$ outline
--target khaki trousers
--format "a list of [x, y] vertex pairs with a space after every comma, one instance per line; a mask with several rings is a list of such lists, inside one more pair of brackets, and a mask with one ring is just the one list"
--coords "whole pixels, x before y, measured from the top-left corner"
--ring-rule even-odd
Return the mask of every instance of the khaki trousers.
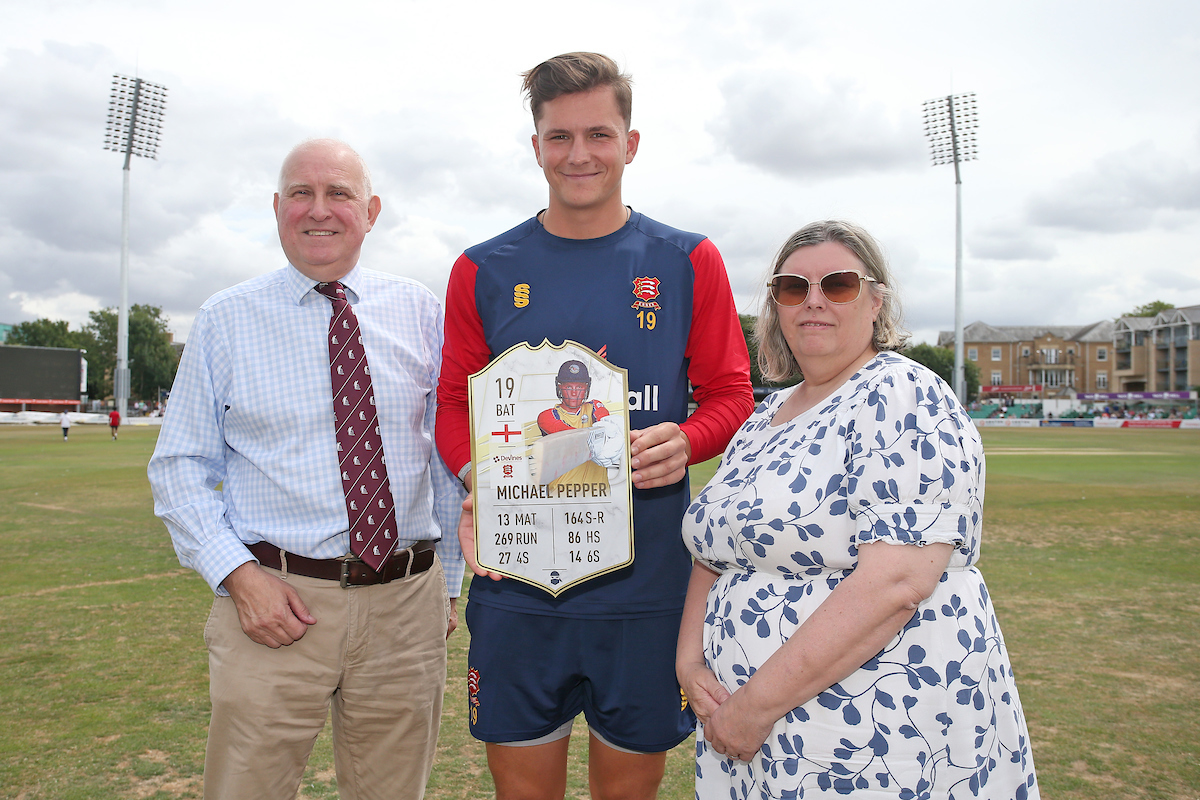
[[318, 621], [294, 644], [274, 649], [252, 642], [242, 631], [234, 604], [229, 597], [216, 597], [204, 634], [209, 651], [212, 712], [205, 765], [204, 796], [208, 800], [295, 800], [314, 742], [323, 727], [332, 702], [333, 739], [339, 795], [342, 800], [421, 799], [434, 759], [446, 674], [445, 638], [449, 609], [445, 578], [439, 560], [427, 572], [387, 584], [343, 589], [336, 582], [288, 574], [287, 579]]

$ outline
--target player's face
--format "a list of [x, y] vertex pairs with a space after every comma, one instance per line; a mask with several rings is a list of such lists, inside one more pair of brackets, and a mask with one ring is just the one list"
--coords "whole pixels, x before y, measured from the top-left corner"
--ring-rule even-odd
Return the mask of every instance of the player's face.
[[640, 135], [636, 130], [628, 131], [611, 86], [589, 91], [563, 95], [544, 104], [533, 140], [534, 151], [550, 187], [550, 208], [562, 211], [606, 210], [621, 205], [621, 184], [624, 166], [632, 161], [636, 153]]
[[581, 407], [587, 396], [587, 384], [579, 382], [565, 382], [560, 384], [563, 397], [563, 405], [567, 410], [576, 411]]
[[345, 149], [324, 143], [316, 143], [293, 153], [285, 164], [281, 192], [275, 195], [274, 203], [281, 245], [291, 264], [308, 278], [324, 282], [339, 280], [355, 267], [365, 234], [370, 231], [380, 210], [379, 197], [366, 197], [365, 178], [357, 158]]

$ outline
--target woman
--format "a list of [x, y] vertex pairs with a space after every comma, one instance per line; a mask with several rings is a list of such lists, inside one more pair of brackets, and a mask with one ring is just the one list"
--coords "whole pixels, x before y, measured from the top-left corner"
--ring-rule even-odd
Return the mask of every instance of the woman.
[[703, 728], [697, 740], [697, 798], [783, 798], [841, 794], [873, 798], [1028, 798], [1039, 797], [1025, 723], [1003, 640], [976, 561], [981, 531], [984, 465], [979, 435], [949, 387], [930, 371], [894, 352], [905, 342], [893, 282], [877, 245], [865, 231], [843, 222], [818, 222], [797, 231], [779, 251], [757, 327], [763, 376], [776, 381], [801, 373], [804, 382], [769, 397], [734, 437], [713, 480], [688, 510], [683, 537], [696, 557], [680, 634], [676, 673]]

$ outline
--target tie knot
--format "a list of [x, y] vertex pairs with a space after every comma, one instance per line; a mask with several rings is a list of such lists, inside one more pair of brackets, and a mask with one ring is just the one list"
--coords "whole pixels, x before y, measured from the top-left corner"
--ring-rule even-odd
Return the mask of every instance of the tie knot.
[[348, 302], [346, 298], [344, 286], [339, 282], [336, 281], [328, 283], [318, 283], [315, 288], [317, 292], [336, 302]]

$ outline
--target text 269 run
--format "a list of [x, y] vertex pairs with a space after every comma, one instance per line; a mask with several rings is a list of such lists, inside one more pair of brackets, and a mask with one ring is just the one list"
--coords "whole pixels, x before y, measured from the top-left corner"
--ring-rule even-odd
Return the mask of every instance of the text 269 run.
[[537, 532], [501, 532], [495, 534], [495, 545], [500, 546], [516, 544], [533, 545], [537, 544]]

